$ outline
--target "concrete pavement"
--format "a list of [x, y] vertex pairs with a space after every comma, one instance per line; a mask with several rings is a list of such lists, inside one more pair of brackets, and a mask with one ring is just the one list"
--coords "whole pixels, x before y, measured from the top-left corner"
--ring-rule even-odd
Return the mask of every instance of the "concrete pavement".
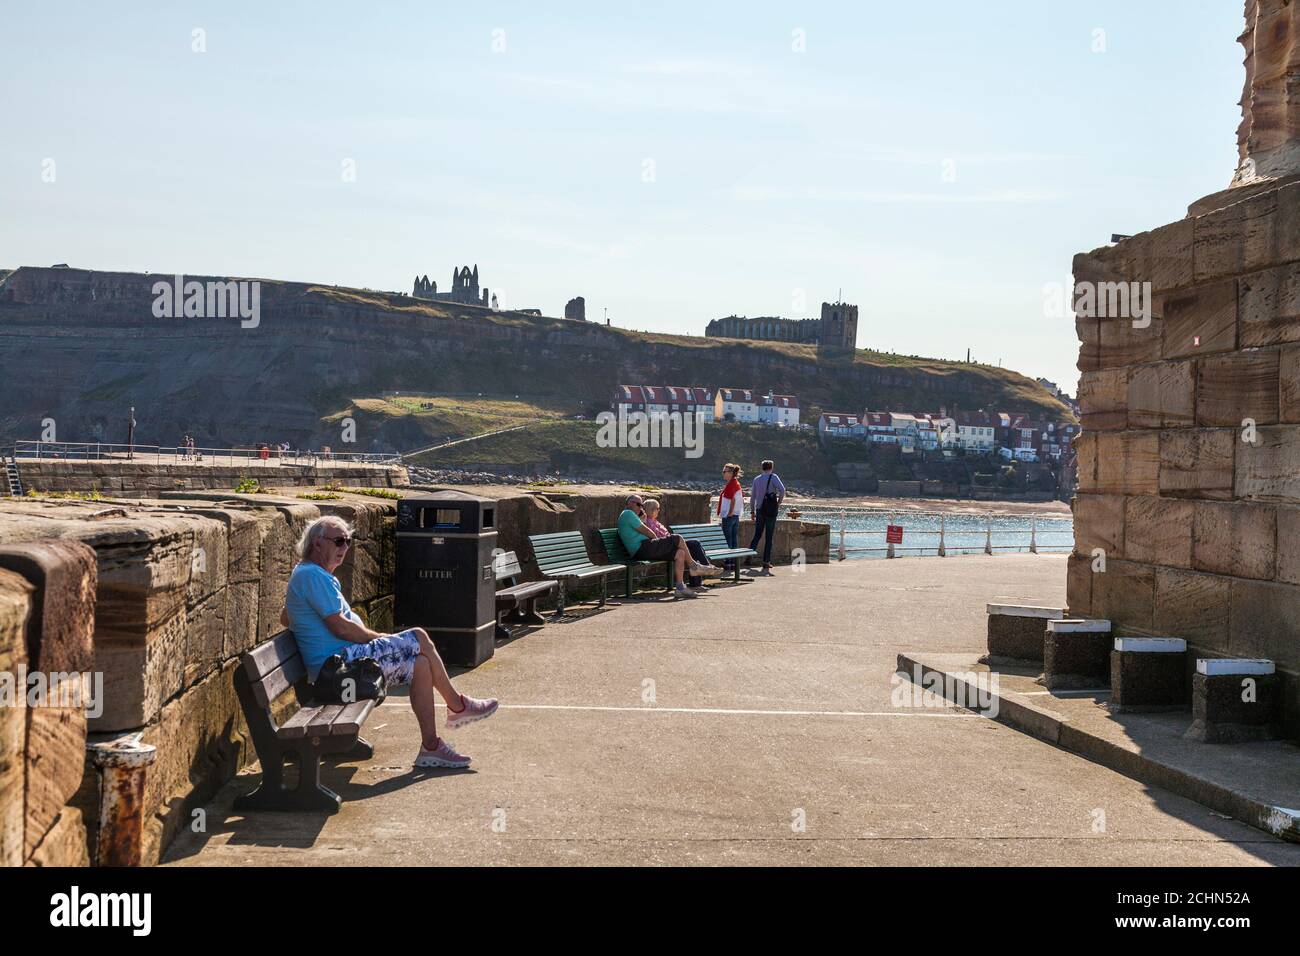
[[975, 653], [984, 647], [984, 605], [990, 601], [1062, 604], [1066, 561], [1062, 555], [1006, 555], [843, 562], [737, 585], [720, 585], [694, 602], [676, 602], [654, 596], [537, 629], [501, 646], [492, 660], [455, 680], [467, 694], [500, 696], [503, 706], [493, 719], [448, 735], [475, 763], [465, 772], [412, 771], [419, 733], [405, 700], [392, 696], [371, 718], [364, 735], [377, 746], [372, 761], [326, 767], [325, 780], [345, 801], [337, 816], [258, 813], [243, 817], [229, 810], [234, 794], [252, 789], [257, 773], [240, 775], [207, 808], [207, 832], [183, 834], [169, 850], [168, 861], [179, 865], [524, 864], [918, 864], [1211, 865], [1300, 864], [1300, 848], [929, 696], [912, 707], [911, 686], [892, 679], [898, 652]]

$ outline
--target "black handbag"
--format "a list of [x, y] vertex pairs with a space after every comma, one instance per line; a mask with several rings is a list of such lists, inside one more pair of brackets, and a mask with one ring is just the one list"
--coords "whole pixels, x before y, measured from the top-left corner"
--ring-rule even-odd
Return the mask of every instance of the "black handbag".
[[368, 699], [376, 700], [376, 706], [386, 698], [386, 680], [381, 667], [375, 659], [366, 657], [346, 662], [337, 654], [328, 658], [322, 666], [313, 687], [313, 697], [320, 704], [346, 704]]
[[772, 477], [768, 475], [768, 481], [765, 487], [765, 493], [758, 510], [758, 515], [765, 518], [776, 517], [779, 512], [780, 497], [776, 492], [771, 490], [771, 485]]

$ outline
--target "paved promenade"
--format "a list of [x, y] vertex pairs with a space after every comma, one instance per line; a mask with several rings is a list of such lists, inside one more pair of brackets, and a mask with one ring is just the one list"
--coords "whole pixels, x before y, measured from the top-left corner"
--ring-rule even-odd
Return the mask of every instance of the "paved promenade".
[[245, 818], [229, 810], [233, 795], [253, 788], [255, 771], [228, 784], [208, 808], [208, 832], [186, 834], [173, 843], [167, 860], [180, 865], [795, 864], [1300, 865], [1300, 849], [1165, 791], [1149, 787], [991, 721], [930, 700], [934, 706], [895, 706], [891, 677], [899, 651], [977, 652], [983, 647], [985, 602], [1064, 603], [1064, 555], [1005, 555], [847, 562], [721, 587], [691, 603], [646, 598], [534, 631], [499, 648], [492, 661], [456, 679], [465, 692], [502, 698], [497, 716], [448, 736], [476, 761], [470, 771], [412, 771], [419, 732], [404, 698], [391, 697], [371, 718], [365, 732], [377, 755], [366, 763], [327, 765], [325, 779], [345, 800], [337, 816], [259, 813]]

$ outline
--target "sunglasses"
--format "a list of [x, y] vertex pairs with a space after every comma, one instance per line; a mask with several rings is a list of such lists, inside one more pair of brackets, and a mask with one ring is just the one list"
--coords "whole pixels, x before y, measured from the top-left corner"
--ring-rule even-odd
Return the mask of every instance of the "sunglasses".
[[349, 537], [337, 537], [335, 538], [327, 538], [326, 540], [332, 541], [337, 547], [346, 547], [350, 545], [353, 539]]

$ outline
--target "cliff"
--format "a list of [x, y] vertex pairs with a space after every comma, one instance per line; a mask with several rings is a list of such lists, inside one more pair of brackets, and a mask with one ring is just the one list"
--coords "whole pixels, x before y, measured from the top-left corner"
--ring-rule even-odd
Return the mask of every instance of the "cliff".
[[[823, 409], [859, 412], [865, 405], [922, 409], [996, 407], [1067, 415], [1064, 408], [1033, 380], [1003, 369], [858, 351], [818, 352], [814, 346], [747, 342], [634, 332], [591, 323], [417, 300], [403, 295], [261, 279], [258, 319], [157, 317], [153, 287], [172, 275], [22, 267], [0, 282], [0, 442], [40, 436], [44, 419], [54, 419], [59, 440], [125, 441], [127, 409], [135, 407], [138, 443], [175, 444], [188, 431], [202, 444], [223, 446], [273, 440], [359, 451], [402, 450], [421, 444], [412, 422], [358, 418], [356, 441], [350, 448], [341, 443], [337, 418], [355, 399], [394, 390], [440, 393], [495, 393], [564, 400], [576, 412], [603, 409], [618, 382], [749, 386], [800, 395], [806, 422]], [[191, 274], [186, 281], [227, 281]]]

